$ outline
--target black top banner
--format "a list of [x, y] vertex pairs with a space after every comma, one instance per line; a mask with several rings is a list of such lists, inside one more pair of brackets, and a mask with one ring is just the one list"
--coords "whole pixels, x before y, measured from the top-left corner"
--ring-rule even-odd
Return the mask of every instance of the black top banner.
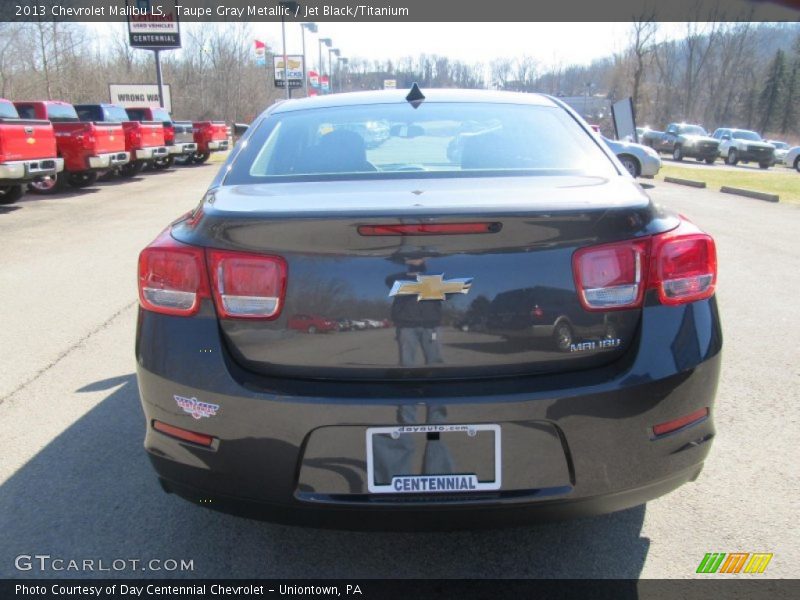
[[129, 0], [3, 0], [0, 4], [0, 21], [127, 21], [130, 17], [158, 21], [175, 9], [182, 22], [261, 21], [287, 21], [442, 22], [504, 22], [509, 21], [554, 22], [601, 22], [651, 20], [663, 22], [708, 21], [797, 21], [800, 16], [800, 0], [608, 0], [601, 2], [594, 0], [526, 0], [505, 0], [490, 2], [478, 0], [305, 0], [300, 2], [271, 0]]

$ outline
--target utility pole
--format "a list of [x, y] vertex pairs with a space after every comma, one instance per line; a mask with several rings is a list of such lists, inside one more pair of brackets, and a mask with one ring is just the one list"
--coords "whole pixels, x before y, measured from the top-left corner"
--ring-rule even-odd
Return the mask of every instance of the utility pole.
[[[332, 41], [331, 38], [319, 38], [319, 68], [320, 72], [319, 76], [322, 77], [323, 69], [323, 60], [322, 45], [325, 44], [329, 49], [332, 45]], [[330, 83], [330, 72], [329, 75], [329, 87], [328, 91], [331, 92]]]
[[308, 68], [306, 56], [305, 31], [307, 28], [312, 33], [316, 33], [318, 29], [316, 24], [312, 22], [301, 24], [302, 45], [303, 67], [304, 72], [303, 75], [303, 84], [305, 95], [308, 96]]
[[165, 107], [164, 99], [163, 80], [162, 67], [160, 57], [160, 49], [154, 49], [154, 55], [156, 68], [157, 86], [158, 87], [159, 103], [161, 108]]

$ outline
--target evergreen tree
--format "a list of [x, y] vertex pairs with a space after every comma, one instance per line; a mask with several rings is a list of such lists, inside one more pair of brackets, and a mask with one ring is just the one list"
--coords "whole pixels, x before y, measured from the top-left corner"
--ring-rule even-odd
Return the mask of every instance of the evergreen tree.
[[786, 134], [792, 129], [797, 127], [797, 117], [798, 117], [796, 105], [800, 98], [800, 36], [798, 36], [793, 44], [794, 58], [787, 77], [784, 92], [782, 117], [780, 130], [782, 134]]
[[767, 76], [761, 93], [759, 99], [759, 110], [761, 114], [760, 129], [762, 134], [768, 130], [775, 121], [778, 115], [778, 111], [781, 107], [781, 102], [785, 85], [785, 64], [786, 62], [784, 50], [778, 50], [775, 55], [768, 68]]

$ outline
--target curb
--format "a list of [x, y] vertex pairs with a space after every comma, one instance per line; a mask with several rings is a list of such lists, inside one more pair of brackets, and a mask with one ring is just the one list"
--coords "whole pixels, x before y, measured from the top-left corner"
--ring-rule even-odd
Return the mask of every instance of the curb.
[[665, 176], [664, 181], [666, 182], [698, 188], [706, 188], [706, 182], [678, 178], [667, 176]]
[[719, 192], [738, 195], [770, 202], [777, 203], [779, 202], [779, 196], [775, 194], [771, 194], [744, 189], [726, 186], [722, 186]]

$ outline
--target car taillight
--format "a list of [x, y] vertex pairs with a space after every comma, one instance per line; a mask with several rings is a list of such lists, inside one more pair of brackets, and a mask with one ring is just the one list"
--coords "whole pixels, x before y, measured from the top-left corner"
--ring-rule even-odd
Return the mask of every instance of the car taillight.
[[140, 304], [144, 309], [164, 314], [180, 316], [190, 316], [196, 314], [199, 309], [201, 299], [209, 297], [208, 281], [205, 269], [204, 252], [201, 248], [180, 243], [171, 237], [169, 230], [165, 230], [158, 238], [140, 253], [138, 281]]
[[277, 318], [282, 307], [286, 284], [287, 272], [286, 262], [280, 257], [209, 249], [207, 254], [212, 283], [213, 296], [220, 318], [272, 319]]
[[708, 298], [714, 293], [716, 285], [717, 265], [714, 240], [708, 235], [703, 233], [688, 221], [684, 221], [677, 229], [654, 237], [653, 241], [651, 266], [648, 287], [658, 289], [660, 303], [668, 305], [675, 305]]
[[573, 254], [573, 275], [581, 304], [588, 311], [600, 311], [631, 308], [641, 305], [645, 289], [656, 289], [661, 304], [674, 305], [696, 301], [712, 296], [715, 290], [717, 269], [715, 246], [713, 239], [688, 221], [681, 218], [681, 224], [671, 231], [647, 238], [583, 248]]
[[175, 138], [175, 132], [173, 126], [164, 126], [164, 134], [165, 144], [171, 145]]
[[626, 242], [601, 245], [579, 249], [573, 256], [573, 272], [580, 301], [584, 308], [591, 311], [599, 311], [628, 308], [640, 305], [643, 296], [644, 286], [643, 276], [646, 257], [647, 242], [638, 240]]

